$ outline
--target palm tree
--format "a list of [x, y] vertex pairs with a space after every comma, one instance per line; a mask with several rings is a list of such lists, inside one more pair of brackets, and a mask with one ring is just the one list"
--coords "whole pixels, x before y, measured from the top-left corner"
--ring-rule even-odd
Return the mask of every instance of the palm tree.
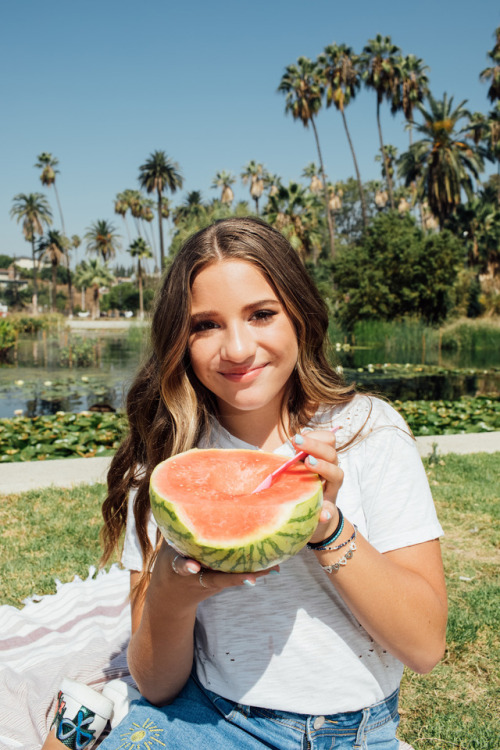
[[162, 196], [161, 207], [161, 212], [162, 218], [167, 219], [170, 217], [170, 212], [171, 206], [170, 202], [168, 198], [164, 196]]
[[126, 215], [130, 209], [129, 194], [132, 191], [124, 190], [116, 195], [114, 206], [115, 213], [122, 217], [126, 230], [128, 239], [130, 244], [131, 239], [128, 224], [126, 219]]
[[244, 168], [244, 169], [240, 176], [244, 185], [250, 182], [250, 194], [256, 205], [256, 214], [259, 215], [259, 200], [262, 195], [265, 186], [264, 179], [265, 171], [264, 167], [261, 163], [257, 163], [255, 160], [251, 160]]
[[326, 177], [315, 118], [321, 107], [322, 97], [324, 89], [321, 80], [321, 72], [318, 64], [301, 55], [297, 61], [297, 65], [288, 65], [277, 90], [286, 94], [285, 112], [292, 114], [293, 119], [299, 119], [306, 128], [311, 124], [315, 139], [324, 191], [324, 200], [330, 243], [331, 256], [335, 257], [335, 246], [333, 222], [328, 206], [329, 200]]
[[264, 213], [267, 221], [284, 235], [299, 254], [303, 260], [310, 258], [316, 259], [319, 253], [321, 245], [321, 234], [318, 222], [318, 208], [320, 204], [318, 198], [303, 186], [295, 182], [290, 182], [288, 187], [281, 185], [276, 194], [270, 196], [264, 209]]
[[100, 309], [99, 304], [101, 287], [109, 286], [115, 281], [115, 277], [107, 265], [97, 258], [87, 261], [83, 260], [77, 268], [75, 272], [75, 284], [80, 288], [92, 288], [93, 292], [93, 306], [92, 317], [95, 319], [100, 317]]
[[487, 274], [494, 276], [500, 264], [500, 212], [496, 204], [496, 198], [495, 191], [489, 187], [475, 195], [471, 201], [464, 205], [460, 205], [447, 224], [456, 236], [462, 237], [466, 246], [469, 266], [476, 269], [477, 273]]
[[[57, 283], [57, 267], [62, 264], [67, 265], [67, 248], [68, 240], [62, 233], [57, 230], [49, 230], [46, 235], [41, 237], [38, 243], [38, 251], [40, 255], [40, 260], [45, 258], [50, 261], [52, 269], [52, 282], [51, 305], [52, 311], [56, 310]], [[68, 290], [69, 294], [69, 300], [71, 300], [72, 291], [70, 283]]]
[[25, 239], [31, 243], [32, 249], [33, 271], [33, 286], [34, 290], [33, 299], [33, 313], [37, 315], [38, 309], [37, 263], [35, 252], [35, 234], [43, 235], [43, 226], [50, 226], [52, 223], [52, 213], [47, 200], [43, 194], [39, 193], [21, 194], [15, 196], [13, 199], [14, 204], [10, 212], [11, 217], [16, 218], [18, 223], [22, 220], [22, 229]]
[[[400, 49], [392, 43], [390, 36], [382, 37], [379, 33], [375, 39], [369, 40], [363, 49], [360, 61], [363, 71], [362, 75], [366, 86], [373, 89], [376, 93], [377, 105], [377, 122], [381, 153], [385, 156], [385, 152], [380, 117], [380, 107], [385, 98], [391, 103], [391, 110], [394, 114], [397, 109], [399, 79], [398, 74], [397, 56], [400, 55]], [[387, 184], [391, 209], [395, 209], [392, 183], [390, 176], [388, 164], [386, 163]]]
[[395, 166], [398, 156], [398, 148], [390, 144], [384, 144], [384, 154], [377, 154], [374, 161], [381, 162], [381, 168], [382, 176], [387, 182], [387, 174], [389, 176], [394, 189], [394, 178]]
[[164, 151], [157, 150], [152, 153], [143, 165], [140, 166], [139, 182], [141, 187], [149, 193], [157, 192], [157, 209], [160, 243], [160, 253], [161, 267], [163, 270], [165, 259], [162, 218], [163, 220], [162, 205], [162, 195], [167, 188], [173, 193], [183, 185], [183, 178], [178, 164], [170, 160]]
[[[418, 198], [426, 198], [431, 212], [438, 220], [441, 227], [461, 202], [461, 191], [464, 190], [469, 200], [472, 200], [473, 188], [472, 178], [477, 179], [484, 166], [482, 157], [473, 144], [467, 142], [466, 137], [470, 130], [469, 113], [464, 107], [465, 100], [453, 109], [453, 97], [449, 98], [444, 94], [443, 100], [436, 100], [429, 94], [429, 110], [424, 109], [423, 105], [417, 106], [424, 119], [423, 123], [417, 124], [415, 129], [424, 137], [412, 145], [409, 151], [401, 156], [398, 170], [401, 177], [405, 178], [406, 187], [416, 182]], [[462, 128], [458, 124], [464, 117], [467, 121]]]
[[366, 202], [358, 163], [346, 119], [345, 108], [355, 97], [361, 85], [360, 57], [354, 53], [352, 49], [344, 44], [334, 44], [326, 46], [322, 54], [317, 57], [325, 87], [327, 107], [334, 105], [341, 114], [344, 128], [351, 152], [357, 179], [360, 196], [363, 224], [366, 229], [367, 221]]
[[[81, 239], [78, 234], [73, 234], [70, 241], [71, 241], [71, 247], [77, 250], [78, 248], [81, 244]], [[76, 252], [75, 254], [75, 260], [76, 258]]]
[[317, 194], [323, 191], [324, 188], [323, 183], [319, 176], [319, 169], [314, 162], [310, 162], [302, 171], [302, 176], [310, 180], [309, 189], [312, 193]]
[[490, 81], [490, 86], [488, 92], [488, 97], [492, 103], [496, 102], [500, 97], [500, 26], [495, 30], [496, 42], [494, 48], [488, 52], [488, 56], [492, 59], [493, 65], [486, 68], [480, 74], [480, 79], [485, 82]]
[[143, 294], [143, 276], [142, 274], [143, 270], [141, 264], [141, 259], [153, 258], [153, 255], [149, 247], [143, 238], [139, 237], [134, 242], [129, 245], [128, 251], [132, 257], [137, 258], [137, 275], [139, 287], [139, 296], [140, 312], [139, 316], [142, 321], [144, 317]]
[[195, 190], [188, 192], [182, 204], [177, 207], [176, 208], [173, 215], [173, 221], [176, 225], [190, 217], [201, 217], [205, 211], [205, 207], [203, 203], [201, 191]]
[[96, 220], [86, 231], [84, 235], [86, 241], [86, 248], [88, 253], [93, 253], [101, 256], [102, 260], [106, 262], [110, 259], [115, 257], [117, 251], [121, 246], [119, 239], [114, 226], [106, 220]]
[[[140, 220], [145, 223], [145, 233], [149, 238], [152, 249], [152, 256], [155, 260], [155, 272], [158, 271], [157, 251], [154, 233], [151, 226], [149, 233], [148, 230], [148, 225], [151, 225], [154, 220], [154, 216], [155, 202], [151, 199], [143, 198], [142, 203], [142, 210]], [[166, 199], [163, 195], [162, 200], [162, 210]], [[162, 218], [165, 218], [164, 213]]]
[[63, 234], [66, 235], [63, 215], [56, 183], [56, 174], [59, 174], [59, 170], [56, 168], [59, 163], [58, 159], [47, 152], [43, 152], [37, 157], [37, 161], [35, 167], [41, 169], [40, 179], [43, 185], [48, 187], [53, 186], [55, 194], [59, 212]]
[[277, 194], [281, 185], [281, 176], [272, 174], [266, 171], [264, 175], [264, 183], [265, 187], [268, 191], [268, 194], [270, 197]]
[[497, 166], [497, 206], [500, 207], [500, 102], [497, 102], [493, 109], [489, 112], [487, 116], [482, 113], [476, 112], [471, 115], [469, 124], [471, 137], [474, 141], [475, 145], [479, 147], [483, 156]]
[[212, 182], [211, 188], [221, 188], [221, 195], [220, 199], [221, 203], [230, 205], [234, 199], [234, 194], [231, 185], [236, 182], [236, 178], [229, 172], [223, 171], [218, 172]]
[[413, 139], [413, 114], [416, 105], [422, 103], [425, 97], [429, 92], [429, 81], [426, 74], [428, 67], [423, 64], [423, 60], [412, 54], [402, 57], [397, 61], [398, 70], [400, 81], [399, 93], [401, 109], [408, 123], [410, 147], [412, 145]]

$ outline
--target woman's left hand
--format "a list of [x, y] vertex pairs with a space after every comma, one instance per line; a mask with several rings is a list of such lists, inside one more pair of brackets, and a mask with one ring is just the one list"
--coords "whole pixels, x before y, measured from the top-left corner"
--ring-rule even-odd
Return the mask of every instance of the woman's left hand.
[[336, 449], [336, 436], [329, 431], [325, 430], [316, 430], [297, 435], [291, 440], [298, 451], [303, 450], [309, 454], [303, 464], [312, 472], [318, 474], [323, 481], [323, 506], [317, 528], [310, 540], [314, 542], [320, 541], [331, 535], [337, 526], [339, 517], [336, 502], [338, 492], [342, 484], [344, 475], [338, 464], [338, 457]]

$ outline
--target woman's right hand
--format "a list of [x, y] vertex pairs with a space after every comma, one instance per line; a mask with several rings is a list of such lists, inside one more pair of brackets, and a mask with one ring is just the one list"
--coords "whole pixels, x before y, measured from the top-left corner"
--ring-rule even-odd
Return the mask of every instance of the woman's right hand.
[[230, 587], [241, 586], [252, 587], [256, 585], [259, 578], [269, 575], [275, 575], [279, 573], [279, 565], [266, 570], [252, 573], [226, 573], [203, 567], [198, 561], [184, 557], [163, 541], [156, 563], [161, 565], [163, 569], [163, 574], [167, 576], [169, 585], [175, 586], [176, 588], [183, 587], [186, 596], [190, 598], [192, 596], [200, 602]]

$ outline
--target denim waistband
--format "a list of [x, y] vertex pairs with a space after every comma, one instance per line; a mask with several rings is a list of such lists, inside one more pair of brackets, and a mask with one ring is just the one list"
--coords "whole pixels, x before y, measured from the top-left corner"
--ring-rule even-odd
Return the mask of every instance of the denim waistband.
[[[261, 718], [284, 725], [299, 732], [305, 732], [312, 729], [325, 730], [335, 734], [357, 734], [361, 726], [366, 733], [392, 720], [397, 714], [398, 710], [399, 688], [395, 690], [390, 696], [368, 707], [355, 711], [321, 715], [311, 715], [244, 705], [222, 697], [201, 685], [199, 685], [208, 698], [224, 713], [229, 713], [237, 712], [247, 717]], [[199, 683], [195, 676], [195, 681]]]

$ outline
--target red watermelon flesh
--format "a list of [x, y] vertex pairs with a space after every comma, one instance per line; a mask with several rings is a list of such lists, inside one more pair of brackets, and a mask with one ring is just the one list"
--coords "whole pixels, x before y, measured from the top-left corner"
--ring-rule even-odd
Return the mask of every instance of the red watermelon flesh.
[[322, 487], [319, 478], [299, 463], [282, 474], [272, 487], [259, 493], [252, 494], [252, 490], [270, 473], [285, 461], [284, 457], [259, 451], [245, 450], [210, 450], [189, 451], [162, 462], [154, 471], [151, 478], [151, 504], [153, 513], [164, 536], [178, 551], [211, 567], [223, 570], [251, 571], [269, 567], [292, 556], [304, 546], [316, 527], [322, 502]]

